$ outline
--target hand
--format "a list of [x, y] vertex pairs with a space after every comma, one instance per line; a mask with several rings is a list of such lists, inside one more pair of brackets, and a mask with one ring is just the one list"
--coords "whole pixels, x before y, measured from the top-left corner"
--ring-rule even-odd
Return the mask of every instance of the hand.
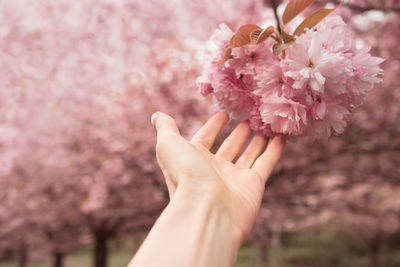
[[[158, 111], [152, 117], [152, 122], [157, 130], [157, 139], [156, 152], [158, 162], [165, 177], [171, 200], [177, 191], [182, 191], [190, 199], [197, 199], [201, 201], [205, 199], [213, 199], [227, 212], [233, 226], [235, 238], [238, 243], [242, 243], [249, 234], [260, 207], [266, 182], [270, 174], [280, 157], [284, 147], [285, 141], [284, 136], [275, 136], [268, 144], [268, 139], [258, 135], [254, 136], [245, 150], [240, 156], [241, 151], [251, 134], [248, 122], [241, 122], [224, 141], [215, 154], [211, 153], [209, 149], [213, 146], [216, 138], [229, 119], [227, 113], [218, 113], [209, 119], [205, 125], [195, 134], [190, 142], [181, 136], [173, 118]], [[237, 157], [237, 161], [232, 163]]]

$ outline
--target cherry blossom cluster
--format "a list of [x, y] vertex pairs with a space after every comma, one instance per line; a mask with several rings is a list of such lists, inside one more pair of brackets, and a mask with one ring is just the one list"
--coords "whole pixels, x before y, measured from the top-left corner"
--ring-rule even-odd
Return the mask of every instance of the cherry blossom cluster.
[[215, 65], [215, 61], [223, 57], [233, 33], [227, 25], [221, 24], [211, 37], [208, 50], [205, 56], [202, 74], [196, 81], [200, 93], [205, 96], [211, 95], [214, 103], [221, 110], [227, 112], [234, 118], [245, 119], [249, 120], [250, 127], [264, 136], [271, 136], [275, 134], [300, 135], [308, 136], [314, 139], [326, 138], [333, 134], [341, 134], [356, 108], [362, 104], [367, 94], [373, 87], [375, 83], [381, 82], [383, 71], [379, 66], [383, 59], [371, 56], [369, 52], [370, 48], [354, 38], [347, 26], [339, 16], [330, 16], [314, 27], [308, 29], [302, 34], [283, 51], [279, 53], [273, 52], [274, 40], [270, 39], [258, 44], [251, 44], [240, 47], [233, 48], [230, 58], [224, 62]]

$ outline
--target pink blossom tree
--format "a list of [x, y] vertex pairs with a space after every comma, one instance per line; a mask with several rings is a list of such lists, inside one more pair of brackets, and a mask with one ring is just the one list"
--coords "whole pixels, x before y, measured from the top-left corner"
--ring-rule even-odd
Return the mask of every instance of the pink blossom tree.
[[[196, 92], [195, 81], [200, 72], [199, 57], [214, 29], [223, 22], [233, 29], [245, 23], [276, 24], [272, 7], [279, 5], [281, 1], [167, 1], [101, 0], [94, 3], [83, 1], [1, 1], [0, 34], [0, 183], [0, 249], [18, 249], [20, 253], [20, 266], [25, 265], [27, 251], [34, 250], [39, 245], [54, 256], [54, 266], [62, 266], [61, 256], [89, 240], [94, 243], [94, 266], [102, 267], [107, 265], [108, 242], [112, 237], [125, 236], [150, 227], [169, 198], [156, 164], [153, 148], [155, 138], [148, 119], [155, 110], [165, 111], [174, 116], [184, 132], [189, 136], [214, 108]], [[379, 188], [395, 185], [399, 174], [399, 152], [400, 84], [398, 14], [396, 1], [388, 1], [381, 5], [382, 1], [351, 1], [339, 9], [356, 36], [373, 47], [372, 53], [387, 60], [382, 64], [385, 71], [383, 84], [372, 91], [362, 108], [358, 110], [343, 135], [316, 143], [301, 138], [289, 140], [288, 148], [278, 169], [268, 183], [262, 212], [255, 230], [254, 240], [266, 246], [276, 241], [281, 231], [297, 231], [326, 223], [332, 214], [345, 210], [347, 215], [352, 215], [349, 208], [354, 200], [364, 217], [372, 221], [378, 209], [383, 215], [389, 209], [362, 205], [365, 201], [361, 194], [357, 200], [343, 197], [340, 207], [332, 206], [331, 198], [323, 199], [324, 189], [308, 186], [322, 174], [325, 180], [333, 179], [331, 175], [343, 175], [345, 187], [339, 189], [342, 195], [351, 194], [354, 189], [370, 183]], [[387, 226], [375, 221], [367, 226], [375, 231]], [[293, 224], [292, 217], [299, 214], [305, 219], [299, 225]], [[314, 218], [309, 214], [317, 210], [321, 211], [321, 217]], [[347, 230], [353, 225], [344, 223]], [[393, 214], [398, 214], [392, 205]], [[376, 187], [368, 187], [371, 192]], [[394, 232], [388, 228], [387, 234]]]
[[[199, 122], [198, 118], [205, 118], [211, 109], [207, 102], [199, 102], [193, 81], [196, 74], [196, 52], [200, 43], [197, 39], [207, 31], [199, 31], [188, 39], [189, 27], [179, 26], [187, 22], [194, 26], [211, 25], [209, 19], [199, 18], [198, 25], [186, 11], [212, 10], [211, 6], [183, 1], [177, 5], [167, 2], [101, 1], [94, 4], [81, 1], [72, 3], [68, 1], [58, 2], [44, 1], [32, 4], [29, 9], [25, 8], [26, 1], [1, 3], [0, 8], [5, 15], [1, 19], [2, 27], [1, 52], [4, 59], [1, 64], [2, 100], [2, 156], [1, 182], [4, 191], [2, 207], [7, 243], [22, 239], [24, 251], [20, 265], [26, 264], [26, 252], [45, 242], [54, 256], [54, 266], [61, 266], [62, 255], [79, 245], [79, 236], [89, 232], [94, 242], [94, 266], [106, 266], [108, 240], [112, 237], [148, 228], [165, 205], [167, 196], [155, 163], [153, 130], [149, 122], [150, 115], [157, 110], [164, 110], [177, 118], [178, 123], [184, 123], [183, 131], [190, 134]], [[214, 20], [226, 18], [235, 7], [230, 3], [221, 5]], [[257, 12], [255, 2], [242, 5], [249, 11], [249, 16]], [[10, 213], [17, 206], [16, 212]]]

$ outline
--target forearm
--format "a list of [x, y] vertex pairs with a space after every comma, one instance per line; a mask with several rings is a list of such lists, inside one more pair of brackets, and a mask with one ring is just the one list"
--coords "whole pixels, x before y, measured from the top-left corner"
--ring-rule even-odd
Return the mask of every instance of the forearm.
[[153, 227], [146, 239], [128, 267], [145, 267], [162, 266], [187, 267], [205, 266], [210, 267], [214, 266], [223, 267], [233, 266], [236, 258], [239, 247], [239, 242], [235, 236], [235, 229], [233, 228], [232, 221], [227, 212], [215, 199], [200, 196], [196, 196], [178, 188], [173, 198]]

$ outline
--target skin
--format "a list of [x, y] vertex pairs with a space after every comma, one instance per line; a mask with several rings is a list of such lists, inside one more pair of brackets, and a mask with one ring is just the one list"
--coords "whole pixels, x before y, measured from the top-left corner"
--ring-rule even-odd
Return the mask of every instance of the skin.
[[152, 115], [152, 123], [157, 131], [157, 139], [156, 152], [158, 163], [164, 175], [170, 196], [170, 202], [155, 224], [139, 250], [130, 263], [128, 267], [167, 266], [214, 266], [218, 267], [233, 266], [236, 260], [238, 250], [249, 234], [259, 211], [266, 182], [282, 153], [285, 143], [284, 136], [275, 136], [271, 141], [257, 134], [253, 137], [244, 152], [240, 153], [251, 135], [251, 130], [247, 122], [241, 122], [223, 142], [215, 154], [211, 153], [210, 149], [221, 131], [229, 119], [227, 113], [218, 113], [211, 117], [190, 141], [182, 137], [173, 118], [161, 112]]

